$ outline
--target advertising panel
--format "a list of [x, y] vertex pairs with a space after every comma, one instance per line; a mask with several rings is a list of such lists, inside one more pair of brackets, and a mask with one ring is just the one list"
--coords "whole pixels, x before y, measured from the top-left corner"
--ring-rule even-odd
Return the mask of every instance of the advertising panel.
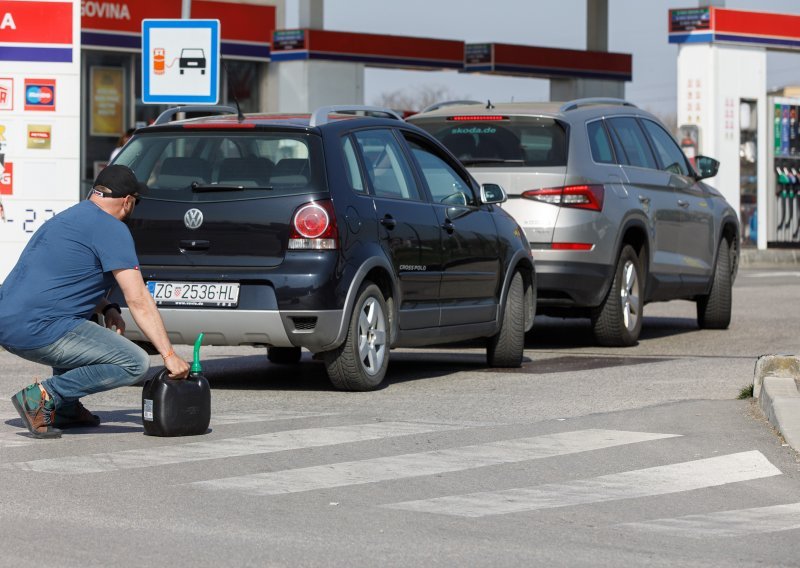
[[90, 136], [112, 136], [117, 137], [122, 135], [124, 130], [124, 69], [119, 67], [109, 67], [93, 66], [90, 70]]
[[78, 201], [80, 193], [80, 44], [80, 0], [47, 1], [37, 0], [0, 0], [0, 251], [0, 284], [4, 281], [32, 234], [47, 220]]

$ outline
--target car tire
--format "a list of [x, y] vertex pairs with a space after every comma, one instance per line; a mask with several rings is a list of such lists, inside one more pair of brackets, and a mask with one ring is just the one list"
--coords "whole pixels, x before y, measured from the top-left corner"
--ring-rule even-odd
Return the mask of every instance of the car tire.
[[324, 359], [328, 376], [335, 388], [350, 391], [368, 391], [377, 389], [382, 383], [388, 366], [389, 356], [389, 318], [386, 302], [379, 288], [374, 284], [367, 281], [362, 284], [351, 316], [345, 341], [339, 348], [324, 353]]
[[521, 274], [517, 271], [513, 276], [509, 287], [508, 294], [499, 333], [489, 339], [487, 346], [487, 362], [490, 367], [502, 367], [513, 368], [521, 366], [524, 350], [525, 329], [524, 282]]
[[592, 319], [594, 338], [599, 345], [620, 347], [636, 345], [641, 330], [643, 314], [643, 303], [644, 271], [635, 250], [629, 245], [625, 245], [621, 251], [609, 292], [601, 305], [593, 310]]
[[301, 347], [268, 347], [267, 354], [268, 359], [271, 363], [278, 364], [296, 364], [300, 362], [301, 358]]
[[701, 329], [727, 329], [730, 323], [732, 307], [732, 289], [731, 258], [730, 245], [726, 239], [722, 238], [720, 242], [714, 276], [710, 293], [697, 299], [697, 316], [698, 324]]

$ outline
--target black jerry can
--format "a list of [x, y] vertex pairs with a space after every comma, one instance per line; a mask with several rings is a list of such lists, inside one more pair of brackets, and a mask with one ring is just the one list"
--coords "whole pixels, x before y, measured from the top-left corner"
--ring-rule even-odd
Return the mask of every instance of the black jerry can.
[[142, 393], [142, 419], [145, 435], [166, 437], [199, 435], [207, 433], [210, 422], [211, 408], [210, 387], [206, 378], [200, 374], [190, 374], [187, 379], [175, 380], [168, 378], [168, 369], [164, 369], [154, 377], [146, 381]]

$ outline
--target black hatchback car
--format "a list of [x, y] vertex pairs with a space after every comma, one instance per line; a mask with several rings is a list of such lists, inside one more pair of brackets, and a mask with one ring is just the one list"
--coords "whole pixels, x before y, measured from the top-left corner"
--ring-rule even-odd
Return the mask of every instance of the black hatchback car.
[[[165, 112], [154, 125], [138, 130], [113, 162], [129, 166], [150, 189], [129, 220], [143, 274], [173, 343], [191, 343], [202, 330], [207, 344], [267, 346], [271, 362], [299, 362], [302, 347], [323, 357], [333, 386], [346, 390], [371, 390], [382, 384], [392, 347], [419, 346], [485, 338], [490, 366], [512, 367], [521, 365], [525, 332], [532, 327], [535, 308], [535, 269], [528, 242], [515, 220], [496, 205], [507, 199], [501, 186], [477, 183], [458, 160], [430, 135], [389, 111], [367, 107], [324, 107], [309, 115], [240, 115], [233, 109], [213, 109], [218, 115], [171, 121], [181, 107]], [[134, 340], [146, 340], [132, 321], [125, 335]]]

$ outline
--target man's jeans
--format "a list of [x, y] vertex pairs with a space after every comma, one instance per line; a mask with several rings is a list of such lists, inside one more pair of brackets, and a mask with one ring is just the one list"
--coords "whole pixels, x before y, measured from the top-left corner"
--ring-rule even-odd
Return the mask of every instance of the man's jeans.
[[21, 350], [6, 348], [12, 353], [30, 361], [53, 367], [53, 376], [41, 383], [54, 400], [56, 409], [68, 407], [83, 396], [134, 384], [144, 378], [150, 368], [150, 359], [146, 352], [129, 340], [111, 330], [87, 320], [50, 345], [35, 349]]

